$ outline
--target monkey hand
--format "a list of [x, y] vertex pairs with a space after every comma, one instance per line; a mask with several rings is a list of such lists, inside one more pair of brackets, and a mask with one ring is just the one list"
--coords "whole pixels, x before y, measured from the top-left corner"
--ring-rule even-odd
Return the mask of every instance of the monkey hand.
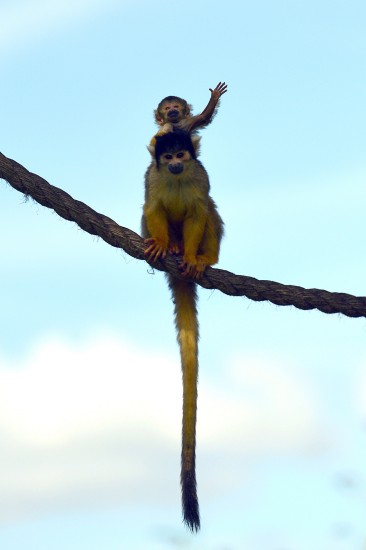
[[156, 136], [160, 136], [173, 131], [173, 127], [174, 128], [172, 123], [164, 123], [161, 128], [155, 135]]
[[227, 92], [227, 86], [224, 81], [223, 83], [219, 82], [215, 89], [209, 89], [211, 92], [211, 99], [213, 99], [216, 101], [218, 101], [223, 94]]
[[144, 240], [148, 246], [144, 253], [148, 260], [152, 262], [156, 262], [160, 257], [165, 259], [168, 247], [166, 243], [162, 240], [158, 238], [149, 238]]
[[157, 133], [160, 135], [171, 132], [173, 131], [174, 127], [172, 123], [166, 123], [162, 126], [161, 130]]

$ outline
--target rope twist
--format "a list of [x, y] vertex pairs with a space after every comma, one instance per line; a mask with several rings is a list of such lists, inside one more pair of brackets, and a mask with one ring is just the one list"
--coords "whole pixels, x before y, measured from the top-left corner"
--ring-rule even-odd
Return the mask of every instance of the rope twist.
[[[110, 245], [122, 249], [134, 258], [141, 260], [146, 260], [144, 254], [145, 246], [143, 240], [138, 234], [127, 228], [120, 226], [110, 218], [97, 212], [82, 202], [74, 199], [66, 192], [50, 184], [44, 179], [37, 175], [32, 173], [15, 161], [8, 158], [0, 153], [0, 178], [4, 179], [15, 189], [44, 206], [52, 209], [64, 219], [75, 222], [79, 227], [90, 234], [99, 236]], [[327, 314], [338, 313], [351, 317], [366, 317], [366, 297], [356, 297], [350, 294], [333, 292], [317, 289], [305, 289], [299, 286], [286, 285], [276, 282], [256, 279], [252, 277], [234, 274], [228, 271], [211, 267], [206, 269], [204, 276], [196, 283], [207, 289], [217, 289], [228, 295], [235, 296], [244, 296], [254, 301], [268, 301], [280, 306], [287, 306], [291, 305], [303, 310], [317, 309]], [[177, 277], [182, 277], [175, 258], [170, 256], [151, 265], [156, 269], [168, 272]]]

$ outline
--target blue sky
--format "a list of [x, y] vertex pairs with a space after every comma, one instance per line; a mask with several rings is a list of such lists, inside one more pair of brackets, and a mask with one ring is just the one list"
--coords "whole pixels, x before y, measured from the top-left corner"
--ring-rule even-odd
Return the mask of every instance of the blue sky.
[[[201, 329], [197, 464], [202, 531], [193, 537], [181, 525], [179, 485], [181, 385], [170, 298], [162, 274], [133, 259], [22, 196], [3, 181], [0, 185], [1, 275], [0, 356], [0, 543], [2, 550], [196, 549], [213, 550], [355, 550], [365, 546], [366, 468], [366, 321], [257, 303], [201, 289], [199, 312]], [[108, 0], [3, 0], [0, 4], [1, 152], [124, 226], [138, 232], [143, 198], [143, 176], [150, 159], [146, 147], [155, 129], [152, 113], [160, 98], [172, 93], [186, 98], [198, 113], [209, 100], [209, 89], [225, 79], [229, 86], [213, 124], [202, 132], [202, 161], [210, 174], [213, 196], [227, 227], [219, 267], [238, 273], [289, 284], [365, 295], [365, 179], [366, 5], [360, 1], [287, 1], [154, 3]]]

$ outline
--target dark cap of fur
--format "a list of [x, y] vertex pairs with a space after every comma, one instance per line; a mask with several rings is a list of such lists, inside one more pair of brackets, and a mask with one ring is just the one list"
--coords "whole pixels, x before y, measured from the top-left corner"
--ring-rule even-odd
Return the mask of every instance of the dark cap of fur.
[[188, 151], [193, 159], [196, 159], [196, 155], [195, 151], [190, 134], [181, 130], [175, 128], [173, 131], [160, 136], [156, 136], [155, 153], [155, 158], [158, 168], [159, 166], [159, 160], [162, 154], [167, 153], [176, 153], [177, 151], [184, 150]]

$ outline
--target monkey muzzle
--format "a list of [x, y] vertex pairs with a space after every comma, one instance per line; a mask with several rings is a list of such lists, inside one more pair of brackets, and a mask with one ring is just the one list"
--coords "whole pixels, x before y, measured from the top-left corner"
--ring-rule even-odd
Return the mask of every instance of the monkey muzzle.
[[167, 116], [168, 120], [173, 121], [173, 122], [178, 119], [180, 114], [178, 110], [177, 109], [173, 109], [169, 111], [168, 110]]
[[182, 173], [184, 168], [183, 163], [176, 163], [174, 164], [169, 164], [168, 167], [169, 171], [173, 174], [178, 174]]

